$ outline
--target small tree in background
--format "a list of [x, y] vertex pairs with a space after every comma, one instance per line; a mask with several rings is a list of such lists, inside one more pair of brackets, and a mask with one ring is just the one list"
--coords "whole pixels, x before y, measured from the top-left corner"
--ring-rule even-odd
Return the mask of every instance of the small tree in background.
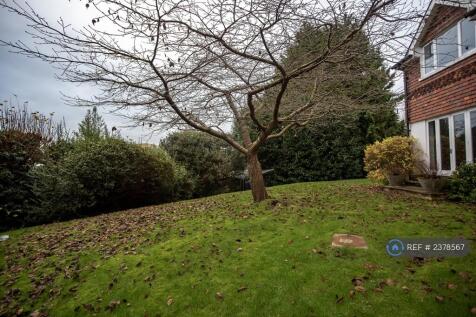
[[75, 135], [79, 138], [86, 139], [98, 139], [110, 136], [109, 135], [107, 127], [102, 117], [97, 113], [97, 107], [94, 106], [91, 111], [88, 109], [86, 114], [82, 121], [79, 124], [78, 131]]

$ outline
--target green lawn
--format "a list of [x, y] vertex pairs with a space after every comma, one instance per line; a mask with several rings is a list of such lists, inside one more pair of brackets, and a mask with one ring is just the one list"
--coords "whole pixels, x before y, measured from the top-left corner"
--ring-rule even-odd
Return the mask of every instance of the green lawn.
[[[36, 310], [52, 316], [288, 316], [460, 316], [471, 315], [471, 309], [476, 306], [476, 252], [462, 258], [431, 259], [421, 262], [405, 258], [391, 258], [385, 251], [386, 242], [393, 237], [452, 237], [463, 236], [474, 241], [476, 237], [476, 207], [444, 202], [432, 202], [395, 193], [387, 193], [363, 180], [295, 184], [270, 188], [272, 199], [259, 204], [252, 204], [250, 192], [232, 193], [206, 198], [119, 212], [95, 217], [7, 232], [12, 239], [0, 243], [0, 314], [11, 315], [22, 309], [25, 316]], [[363, 235], [369, 244], [368, 250], [330, 248], [332, 233], [350, 233]], [[352, 281], [355, 277], [364, 283], [356, 292]]]

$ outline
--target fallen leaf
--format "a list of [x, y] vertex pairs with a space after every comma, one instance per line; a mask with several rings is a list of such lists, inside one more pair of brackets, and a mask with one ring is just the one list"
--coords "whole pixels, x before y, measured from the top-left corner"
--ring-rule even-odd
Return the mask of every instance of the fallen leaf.
[[372, 271], [380, 268], [379, 265], [371, 263], [366, 263], [365, 262], [364, 267], [366, 270], [370, 270]]
[[447, 286], [447, 288], [452, 290], [457, 288], [457, 285], [450, 283], [448, 283]]
[[167, 300], [167, 305], [169, 306], [173, 304], [174, 303], [174, 299], [171, 297], [170, 296]]
[[352, 298], [355, 296], [355, 291], [354, 290], [350, 290], [349, 293], [349, 297]]
[[343, 296], [339, 297], [340, 296], [336, 295], [336, 304], [339, 304], [343, 302], [344, 298]]
[[407, 294], [409, 292], [409, 288], [406, 286], [402, 286], [402, 290], [406, 292]]
[[444, 301], [444, 297], [442, 296], [437, 295], [436, 297], [435, 295], [435, 300], [438, 302], [443, 302]]
[[120, 301], [118, 300], [113, 300], [111, 301], [110, 301], [107, 308], [106, 309], [106, 310], [110, 310], [111, 312], [115, 309], [120, 305]]
[[471, 309], [471, 313], [474, 315], [476, 315], [476, 307], [474, 307]]
[[84, 304], [82, 305], [84, 309], [88, 311], [89, 312], [93, 312], [94, 310], [94, 308], [92, 304], [88, 303], [89, 304]]
[[464, 272], [460, 272], [458, 273], [461, 278], [464, 278], [462, 279], [466, 281], [470, 280], [470, 274], [468, 272], [462, 271]]
[[357, 285], [359, 286], [355, 286], [354, 289], [359, 292], [365, 292], [365, 288], [363, 286]]
[[379, 293], [383, 292], [383, 289], [379, 287], [378, 287], [374, 289], [375, 292], [379, 292]]
[[355, 286], [360, 286], [364, 284], [363, 281], [363, 279], [359, 277], [356, 277], [352, 279], [352, 284]]
[[245, 286], [243, 286], [237, 289], [239, 290], [236, 291], [241, 292], [247, 290], [247, 287]]
[[422, 257], [413, 257], [412, 260], [413, 263], [419, 266], [423, 265], [425, 261], [426, 260]]
[[41, 312], [37, 310], [33, 311], [30, 315], [30, 317], [40, 317], [44, 315], [42, 314], [41, 313]]
[[389, 286], [394, 286], [396, 284], [395, 280], [388, 278], [385, 280], [385, 284]]
[[223, 294], [219, 292], [218, 291], [215, 295], [215, 296], [217, 300], [223, 300], [224, 298]]

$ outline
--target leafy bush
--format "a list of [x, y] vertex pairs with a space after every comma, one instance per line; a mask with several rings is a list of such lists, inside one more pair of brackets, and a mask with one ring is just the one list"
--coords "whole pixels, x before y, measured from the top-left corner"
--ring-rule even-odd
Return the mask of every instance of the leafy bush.
[[369, 172], [368, 177], [377, 180], [381, 180], [383, 176], [392, 175], [407, 175], [414, 169], [418, 158], [414, 148], [415, 144], [415, 139], [412, 137], [397, 136], [387, 138], [382, 141], [378, 141], [373, 144], [366, 147], [365, 152], [365, 170]]
[[179, 200], [188, 199], [192, 198], [195, 190], [195, 182], [193, 176], [181, 165], [175, 163], [174, 171], [175, 179], [175, 183], [172, 196], [173, 200]]
[[315, 120], [302, 128], [292, 129], [281, 138], [270, 140], [262, 146], [259, 152], [259, 157], [264, 169], [273, 169], [273, 172], [266, 175], [266, 184], [271, 185], [296, 182], [358, 178], [365, 176], [363, 160], [365, 146], [388, 135], [383, 133], [396, 134], [401, 132], [401, 126], [391, 110], [383, 114], [379, 112], [373, 113], [363, 112], [340, 115], [327, 114], [322, 120]]
[[34, 204], [34, 196], [31, 189], [33, 181], [29, 174], [29, 171], [35, 163], [39, 162], [43, 157], [41, 149], [42, 140], [41, 135], [12, 130], [7, 131], [0, 131], [0, 217], [2, 221], [0, 228], [4, 228], [21, 225], [29, 209], [29, 205]]
[[45, 158], [50, 161], [54, 162], [58, 162], [59, 161], [70, 151], [74, 148], [74, 141], [71, 139], [62, 139], [54, 142], [53, 142], [46, 147], [44, 149]]
[[193, 196], [197, 197], [215, 194], [225, 192], [229, 189], [230, 176], [232, 171], [231, 158], [231, 152], [233, 151], [228, 144], [223, 141], [203, 133], [194, 131], [187, 131], [183, 132], [178, 132], [168, 135], [161, 145], [177, 163], [183, 166], [188, 172], [194, 188]]
[[43, 166], [33, 169], [32, 174], [36, 179], [35, 188], [35, 194], [41, 199], [35, 215], [42, 221], [61, 219], [124, 208], [172, 200], [176, 177], [175, 173], [176, 165], [166, 152], [160, 149], [150, 149], [115, 138], [106, 138], [93, 140], [76, 140], [72, 149], [61, 159], [57, 162], [50, 162]]
[[30, 170], [37, 164], [41, 163], [46, 157], [44, 149], [52, 143], [65, 137], [66, 133], [64, 122], [57, 123], [53, 119], [53, 114], [47, 117], [37, 112], [30, 112], [25, 103], [23, 107], [12, 105], [8, 103], [0, 103], [0, 220], [0, 229], [20, 226], [29, 222], [31, 209], [36, 203], [36, 198], [32, 189], [34, 180], [30, 174]]
[[454, 200], [471, 203], [476, 203], [476, 163], [469, 164], [464, 164], [458, 167], [450, 179], [449, 186], [449, 198]]

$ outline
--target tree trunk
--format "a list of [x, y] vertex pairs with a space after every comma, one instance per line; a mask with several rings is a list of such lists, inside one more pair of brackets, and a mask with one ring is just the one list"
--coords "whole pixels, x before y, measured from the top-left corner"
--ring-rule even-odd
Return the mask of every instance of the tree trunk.
[[249, 153], [247, 157], [247, 165], [250, 182], [253, 198], [255, 202], [259, 202], [265, 200], [268, 196], [265, 185], [263, 176], [262, 171], [261, 165], [258, 159], [257, 153]]

